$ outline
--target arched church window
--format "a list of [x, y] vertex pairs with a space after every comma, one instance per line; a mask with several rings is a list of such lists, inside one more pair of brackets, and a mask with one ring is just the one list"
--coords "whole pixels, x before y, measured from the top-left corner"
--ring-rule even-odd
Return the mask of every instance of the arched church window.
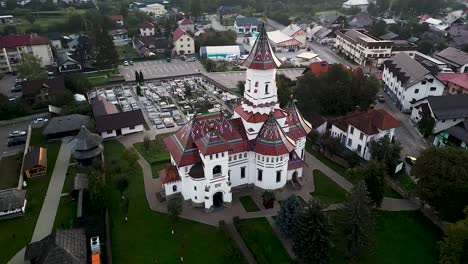
[[177, 191], [177, 187], [178, 186], [174, 185], [172, 187], [173, 192], [176, 192]]

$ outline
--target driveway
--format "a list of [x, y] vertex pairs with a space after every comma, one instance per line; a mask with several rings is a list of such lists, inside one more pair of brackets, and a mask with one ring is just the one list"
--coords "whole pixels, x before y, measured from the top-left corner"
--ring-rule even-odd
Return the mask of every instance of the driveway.
[[137, 62], [133, 65], [129, 66], [119, 66], [120, 75], [124, 76], [126, 81], [135, 81], [135, 71], [142, 72], [145, 79], [164, 78], [168, 78], [176, 76], [186, 75], [204, 72], [204, 68], [199, 61], [192, 62], [182, 61], [178, 59], [174, 59], [170, 62], [163, 60], [157, 60]]

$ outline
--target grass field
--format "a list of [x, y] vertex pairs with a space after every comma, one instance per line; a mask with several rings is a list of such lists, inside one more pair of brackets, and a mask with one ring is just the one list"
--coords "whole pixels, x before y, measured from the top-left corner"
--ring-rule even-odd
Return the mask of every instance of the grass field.
[[73, 184], [74, 182], [74, 178], [76, 174], [76, 166], [69, 166], [67, 172], [64, 184], [62, 191], [62, 193], [68, 193], [72, 191]]
[[242, 205], [247, 212], [253, 212], [260, 211], [260, 209], [255, 202], [251, 196], [247, 195], [239, 198], [240, 201]]
[[[373, 236], [374, 240], [367, 256], [355, 263], [370, 264], [376, 263], [383, 264], [391, 264], [396, 263], [403, 264], [422, 263], [429, 264], [438, 262], [438, 256], [437, 243], [441, 238], [441, 232], [418, 211], [404, 212], [391, 212], [377, 211], [376, 216], [376, 224]], [[345, 256], [345, 246], [346, 242], [341, 233], [337, 229], [333, 239], [336, 246], [331, 255], [332, 257], [330, 263], [335, 264], [349, 263]]]
[[389, 185], [385, 185], [384, 188], [384, 197], [395, 198], [399, 199], [403, 198], [400, 194], [391, 187]]
[[157, 135], [154, 140], [150, 140], [150, 146], [148, 150], [144, 147], [144, 143], [142, 142], [133, 144], [138, 151], [150, 164], [152, 168], [152, 172], [153, 178], [158, 178], [158, 172], [170, 163], [170, 157], [165, 145], [163, 141], [164, 138], [170, 135], [169, 133], [165, 134]]
[[399, 182], [400, 186], [408, 192], [414, 192], [416, 191], [417, 185], [405, 172], [400, 172], [402, 173], [398, 173], [395, 177], [391, 177], [394, 179], [398, 182]]
[[126, 60], [130, 59], [139, 58], [140, 57], [138, 53], [132, 46], [128, 45], [126, 46], [124, 46], [116, 47], [119, 57], [120, 60]]
[[[185, 263], [228, 263], [247, 263], [227, 234], [219, 228], [183, 219], [177, 219], [174, 223], [168, 215], [152, 211], [149, 209], [145, 194], [141, 167], [137, 164], [129, 178], [130, 184], [126, 192], [129, 201], [128, 222], [124, 222], [124, 215], [120, 205], [120, 195], [117, 190], [112, 189], [112, 200], [110, 210], [110, 225], [113, 260], [115, 264], [124, 263], [178, 263], [183, 256]], [[121, 155], [124, 150], [123, 146], [116, 141], [105, 141], [106, 166], [122, 161]], [[111, 181], [119, 176], [107, 173], [106, 180]], [[174, 236], [170, 233], [174, 229]]]
[[77, 208], [77, 202], [76, 200], [72, 200], [70, 196], [64, 196], [62, 197], [61, 197], [54, 224], [54, 229], [69, 229], [71, 226], [72, 221], [76, 218]]
[[21, 164], [22, 154], [17, 154], [19, 155], [16, 155], [4, 157], [0, 160], [0, 190], [3, 189], [13, 188], [18, 186], [19, 174], [20, 174]]
[[255, 218], [253, 219], [241, 219], [236, 225], [237, 229], [256, 260], [258, 264], [268, 264], [273, 263], [282, 264], [291, 263], [291, 259], [273, 230], [266, 218]]
[[310, 193], [314, 198], [318, 198], [321, 202], [325, 204], [329, 204], [340, 203], [345, 201], [347, 192], [322, 172], [318, 170], [314, 170], [313, 173], [315, 189], [314, 193]]
[[48, 153], [47, 151], [48, 166], [47, 175], [34, 178], [27, 180], [27, 201], [26, 212], [24, 216], [17, 218], [9, 219], [0, 221], [0, 247], [2, 250], [2, 254], [0, 254], [0, 263], [5, 263], [9, 260], [22, 248], [30, 242], [42, 205], [49, 183], [50, 178], [53, 170], [60, 146], [60, 142], [53, 142], [48, 144]]

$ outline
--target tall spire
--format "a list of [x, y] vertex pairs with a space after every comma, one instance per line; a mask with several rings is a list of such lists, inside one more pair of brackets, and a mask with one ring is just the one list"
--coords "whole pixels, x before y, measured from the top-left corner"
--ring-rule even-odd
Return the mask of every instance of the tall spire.
[[269, 42], [268, 36], [266, 31], [266, 27], [264, 23], [259, 24], [259, 35], [249, 55], [245, 61], [243, 62], [243, 66], [251, 69], [260, 70], [268, 70], [278, 68], [281, 64], [280, 60], [276, 57]]

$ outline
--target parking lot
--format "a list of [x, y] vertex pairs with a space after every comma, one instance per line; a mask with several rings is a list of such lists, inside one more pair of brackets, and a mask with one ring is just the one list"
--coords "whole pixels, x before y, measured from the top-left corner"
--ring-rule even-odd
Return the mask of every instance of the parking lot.
[[[236, 88], [238, 81], [245, 81], [246, 76], [244, 71], [240, 71], [238, 72], [216, 72], [206, 73], [206, 75], [227, 88], [233, 89]], [[301, 76], [304, 69], [302, 68], [292, 68], [290, 69], [278, 69], [276, 74], [284, 74], [289, 78], [293, 80], [297, 79], [298, 76]]]
[[155, 60], [149, 61], [135, 62], [134, 65], [124, 66], [123, 65], [119, 66], [120, 75], [124, 76], [126, 81], [135, 81], [135, 71], [142, 72], [145, 80], [146, 79], [163, 78], [167, 77], [187, 75], [202, 72], [204, 72], [204, 68], [199, 61], [187, 62], [189, 61], [182, 61], [178, 59], [173, 59], [170, 63], [165, 60]]
[[16, 130], [22, 130], [27, 131], [29, 123], [30, 124], [32, 120], [33, 119], [25, 121], [0, 126], [0, 141], [1, 143], [0, 148], [1, 152], [0, 153], [0, 157], [14, 155], [23, 151], [24, 149], [24, 145], [9, 147], [7, 145], [9, 138], [9, 133]]

